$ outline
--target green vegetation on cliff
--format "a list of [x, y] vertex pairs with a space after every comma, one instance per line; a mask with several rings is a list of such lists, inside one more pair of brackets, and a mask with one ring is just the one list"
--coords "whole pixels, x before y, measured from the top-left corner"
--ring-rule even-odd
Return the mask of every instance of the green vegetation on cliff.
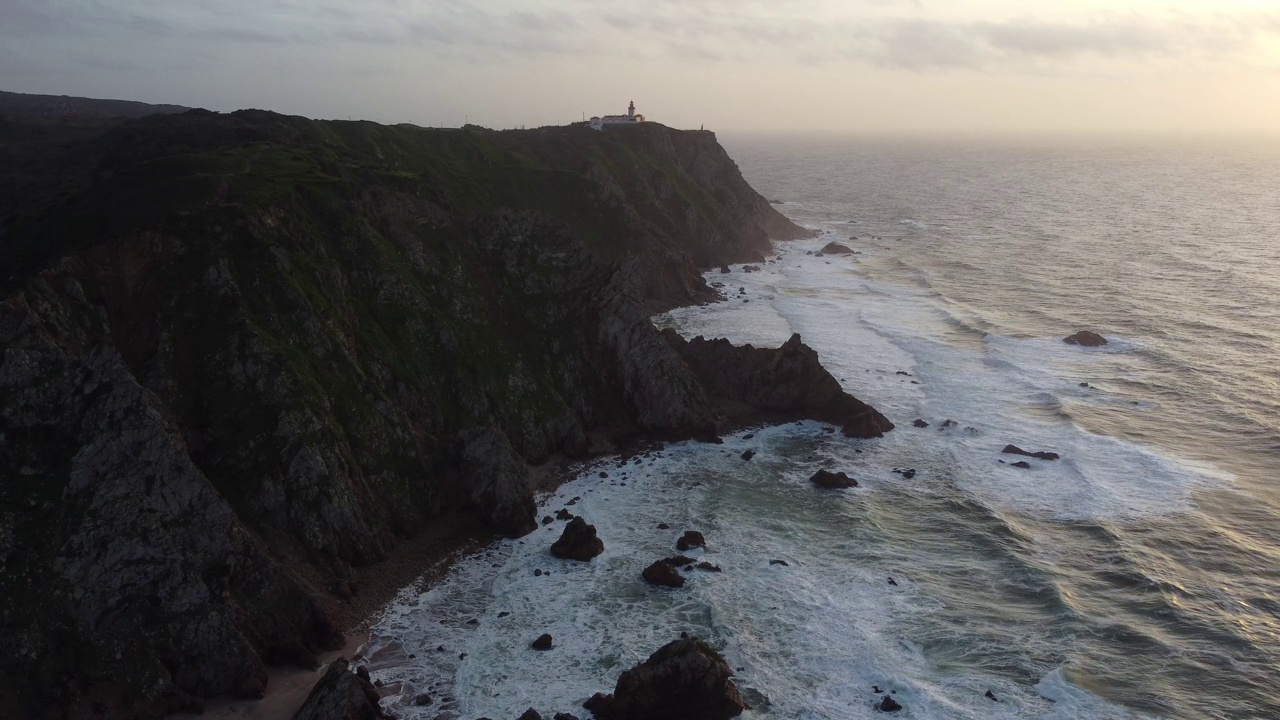
[[652, 310], [712, 297], [698, 267], [763, 257], [769, 238], [800, 234], [748, 186], [712, 134], [647, 125], [604, 134], [580, 127], [500, 132], [314, 121], [253, 110], [223, 115], [196, 110], [108, 127], [0, 122], [0, 504], [0, 641], [15, 652], [0, 662], [0, 706], [52, 714], [94, 702], [93, 687], [113, 687], [111, 713], [159, 715], [216, 694], [260, 694], [267, 660], [306, 661], [332, 641], [353, 566], [368, 565], [445, 514], [469, 512], [501, 533], [522, 534], [534, 520], [526, 464], [587, 452], [589, 435], [714, 435], [716, 417], [701, 384], [646, 320]]

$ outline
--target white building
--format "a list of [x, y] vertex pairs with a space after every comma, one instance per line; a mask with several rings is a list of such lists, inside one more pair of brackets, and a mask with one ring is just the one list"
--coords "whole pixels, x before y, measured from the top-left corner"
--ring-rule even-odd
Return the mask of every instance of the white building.
[[623, 115], [619, 115], [593, 116], [589, 122], [591, 128], [597, 130], [603, 130], [606, 125], [628, 125], [645, 122], [644, 116], [636, 113], [634, 101], [630, 101], [627, 114]]

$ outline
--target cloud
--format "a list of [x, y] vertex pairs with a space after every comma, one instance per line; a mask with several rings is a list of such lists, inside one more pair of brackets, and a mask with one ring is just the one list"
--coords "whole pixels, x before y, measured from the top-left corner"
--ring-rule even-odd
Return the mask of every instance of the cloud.
[[1221, 12], [1196, 17], [1149, 13], [1076, 15], [1070, 20], [1047, 20], [1032, 16], [980, 20], [928, 9], [918, 0], [653, 0], [643, 4], [625, 0], [371, 0], [355, 5], [346, 0], [223, 0], [217, 4], [193, 0], [59, 0], [0, 0], [0, 37], [99, 38], [144, 45], [150, 41], [196, 40], [233, 49], [235, 45], [286, 46], [306, 52], [326, 51], [345, 44], [368, 48], [368, 52], [406, 48], [444, 60], [489, 64], [539, 57], [648, 61], [850, 63], [911, 72], [1060, 72], [1091, 64], [1127, 61], [1211, 62], [1244, 56], [1280, 35], [1280, 13]]

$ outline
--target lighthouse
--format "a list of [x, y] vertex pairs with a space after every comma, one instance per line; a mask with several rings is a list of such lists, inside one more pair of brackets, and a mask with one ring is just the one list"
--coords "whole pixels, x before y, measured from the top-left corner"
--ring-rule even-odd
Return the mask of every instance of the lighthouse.
[[590, 118], [589, 125], [592, 129], [601, 130], [606, 126], [633, 125], [645, 122], [645, 116], [636, 113], [635, 102], [630, 100], [626, 115], [618, 115], [594, 116]]

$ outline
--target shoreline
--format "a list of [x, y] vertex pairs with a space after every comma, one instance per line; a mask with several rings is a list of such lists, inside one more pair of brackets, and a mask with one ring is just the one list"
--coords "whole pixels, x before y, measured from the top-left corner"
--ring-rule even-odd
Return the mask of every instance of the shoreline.
[[[354, 570], [358, 594], [348, 600], [331, 599], [334, 614], [347, 620], [342, 631], [344, 639], [342, 648], [320, 652], [317, 667], [312, 669], [290, 665], [269, 665], [266, 690], [262, 698], [214, 698], [207, 701], [202, 712], [185, 712], [169, 715], [174, 720], [196, 720], [200, 718], [235, 718], [241, 720], [283, 720], [294, 716], [331, 663], [342, 657], [354, 661], [361, 658], [371, 639], [370, 631], [387, 607], [404, 588], [416, 587], [423, 592], [439, 583], [460, 560], [481, 551], [501, 538], [480, 521], [465, 513], [436, 518], [436, 526], [398, 544], [385, 560]], [[625, 451], [621, 448], [611, 447], [581, 460], [555, 457], [529, 470], [529, 481], [537, 496], [552, 493], [586, 466], [604, 457]]]

